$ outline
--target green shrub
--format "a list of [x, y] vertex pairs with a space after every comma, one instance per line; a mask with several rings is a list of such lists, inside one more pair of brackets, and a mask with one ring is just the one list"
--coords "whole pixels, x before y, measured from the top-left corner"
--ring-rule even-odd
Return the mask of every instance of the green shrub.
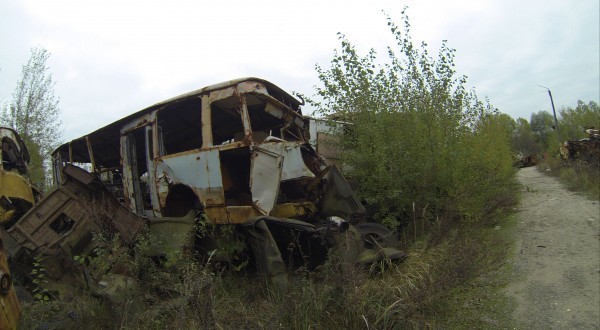
[[347, 175], [358, 183], [360, 196], [369, 206], [376, 220], [392, 227], [405, 227], [411, 220], [414, 207], [418, 213], [428, 213], [431, 218], [452, 214], [470, 221], [479, 220], [487, 210], [490, 202], [498, 191], [511, 184], [515, 172], [512, 168], [511, 135], [514, 122], [510, 117], [498, 113], [489, 103], [480, 101], [474, 91], [466, 89], [466, 76], [457, 76], [454, 67], [455, 51], [444, 41], [435, 59], [429, 54], [426, 43], [415, 46], [411, 38], [408, 17], [403, 13], [403, 28], [398, 27], [389, 17], [387, 23], [398, 44], [388, 48], [388, 60], [381, 59], [373, 49], [362, 57], [346, 37], [340, 33], [341, 48], [336, 50], [328, 68], [316, 66], [322, 86], [317, 86], [317, 95], [310, 101], [323, 115], [350, 123], [340, 135], [343, 161], [347, 164]]

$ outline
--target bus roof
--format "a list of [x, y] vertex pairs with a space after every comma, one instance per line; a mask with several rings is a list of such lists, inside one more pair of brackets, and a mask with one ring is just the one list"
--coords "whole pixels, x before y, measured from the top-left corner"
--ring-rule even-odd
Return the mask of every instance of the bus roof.
[[85, 163], [90, 162], [87, 144], [87, 139], [90, 140], [94, 154], [95, 161], [109, 167], [114, 167], [119, 165], [120, 157], [120, 132], [122, 127], [132, 120], [143, 116], [156, 110], [183, 102], [217, 90], [223, 89], [237, 85], [243, 82], [258, 82], [264, 84], [268, 91], [269, 95], [283, 103], [299, 114], [301, 114], [300, 106], [302, 103], [292, 96], [274, 84], [266, 80], [254, 77], [246, 77], [227, 81], [205, 87], [162, 101], [120, 119], [110, 124], [85, 135], [63, 144], [56, 149], [52, 154], [54, 157], [59, 152], [62, 159], [69, 159], [69, 146], [70, 144], [73, 155], [72, 161], [76, 162]]

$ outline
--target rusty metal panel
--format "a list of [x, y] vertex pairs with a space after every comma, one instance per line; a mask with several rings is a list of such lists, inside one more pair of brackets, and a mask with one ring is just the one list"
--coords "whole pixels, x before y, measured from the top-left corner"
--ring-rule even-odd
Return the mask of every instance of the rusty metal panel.
[[226, 206], [227, 217], [228, 223], [233, 224], [240, 224], [245, 223], [249, 219], [260, 215], [260, 212], [255, 208], [251, 206]]
[[168, 217], [152, 218], [148, 220], [149, 233], [153, 235], [153, 240], [150, 242], [151, 254], [155, 256], [164, 256], [168, 258], [173, 257], [191, 257], [193, 252], [194, 238], [195, 227], [194, 227], [196, 214], [194, 210], [190, 210], [184, 217]]
[[[305, 164], [301, 152], [301, 143], [293, 142], [277, 141], [279, 142], [266, 142], [261, 144], [260, 147], [273, 153], [278, 154], [283, 156], [283, 167], [281, 177], [281, 181], [285, 181], [304, 177], [313, 178], [314, 174], [310, 170]], [[271, 141], [274, 139], [270, 138], [266, 141]]]
[[162, 157], [157, 164], [156, 175], [156, 183], [163, 186], [159, 188], [159, 197], [161, 205], [164, 205], [167, 196], [165, 192], [169, 186], [176, 184], [183, 184], [188, 186], [199, 194], [200, 200], [204, 203], [206, 207], [217, 205], [224, 205], [225, 203], [219, 155], [219, 149], [209, 149], [211, 150], [189, 152], [178, 154], [177, 157]]
[[250, 187], [253, 203], [262, 214], [268, 215], [274, 207], [277, 198], [282, 172], [282, 166], [283, 158], [280, 154], [272, 152], [268, 150], [256, 147], [252, 154], [250, 180]]
[[69, 198], [65, 188], [60, 187], [53, 191], [9, 229], [8, 233], [20, 244], [26, 248], [33, 251], [41, 246], [57, 239], [58, 233], [46, 227], [61, 214]]
[[0, 126], [0, 221], [4, 226], [8, 226], [29, 209], [34, 204], [36, 193], [35, 188], [30, 184], [27, 174], [27, 165], [30, 159], [27, 149], [17, 133], [12, 129]]
[[16, 219], [16, 216], [25, 212], [29, 206], [33, 205], [34, 201], [34, 196], [32, 188], [30, 184], [24, 176], [14, 172], [7, 172], [0, 168], [0, 223], [7, 223]]
[[300, 203], [294, 203], [276, 204], [271, 214], [276, 217], [283, 218], [288, 218], [303, 217], [314, 214], [318, 211], [316, 205], [312, 202], [304, 202]]
[[332, 165], [328, 173], [327, 182], [328, 182], [325, 194], [323, 196], [320, 207], [321, 214], [328, 216], [339, 216], [347, 221], [352, 222], [362, 218], [366, 215], [366, 211], [353, 191], [350, 186], [336, 166]]
[[120, 150], [122, 162], [123, 167], [122, 172], [124, 199], [125, 204], [130, 210], [135, 211], [136, 209], [135, 190], [133, 186], [133, 180], [132, 173], [133, 169], [132, 166], [128, 160], [129, 158], [129, 148], [130, 148], [127, 136], [121, 136], [120, 141]]
[[126, 210], [106, 188], [97, 180], [91, 180], [94, 176], [71, 165], [67, 165], [64, 172], [68, 179], [63, 185], [54, 190], [37, 205], [30, 210], [8, 230], [8, 234], [14, 238], [17, 243], [30, 250], [34, 251], [42, 247], [50, 249], [58, 248], [65, 253], [71, 253], [73, 249], [78, 249], [87, 244], [86, 242], [93, 232], [101, 230], [119, 233], [123, 241], [131, 243], [139, 231], [144, 226], [145, 221]]
[[212, 207], [208, 207], [204, 210], [205, 214], [210, 221], [216, 224], [243, 224], [247, 222], [251, 218], [256, 217], [262, 215], [255, 207], [251, 206], [214, 206]]
[[89, 156], [90, 163], [91, 163], [92, 172], [96, 172], [97, 168], [92, 147], [92, 142], [91, 144], [90, 136], [86, 136], [86, 138], [85, 140]]
[[156, 111], [154, 111], [149, 113], [132, 120], [121, 128], [121, 135], [124, 135], [138, 128], [146, 125], [151, 124], [156, 121]]
[[251, 93], [249, 92], [262, 94], [268, 96], [269, 94], [266, 87], [263, 83], [256, 81], [244, 81], [237, 84], [237, 92], [240, 94]]

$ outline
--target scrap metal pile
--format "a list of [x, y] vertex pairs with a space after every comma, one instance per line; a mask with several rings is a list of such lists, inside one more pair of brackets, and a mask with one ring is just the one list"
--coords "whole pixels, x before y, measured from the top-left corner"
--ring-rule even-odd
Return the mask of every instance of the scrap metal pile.
[[561, 157], [565, 160], [581, 160], [593, 166], [600, 166], [600, 129], [587, 129], [586, 133], [590, 136], [582, 139], [566, 141], [561, 145], [560, 151]]

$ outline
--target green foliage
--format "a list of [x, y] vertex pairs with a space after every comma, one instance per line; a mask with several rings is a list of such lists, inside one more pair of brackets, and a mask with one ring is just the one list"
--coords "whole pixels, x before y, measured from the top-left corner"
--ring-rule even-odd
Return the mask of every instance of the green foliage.
[[558, 153], [559, 145], [567, 140], [578, 140], [590, 136], [584, 131], [589, 128], [596, 128], [600, 127], [600, 107], [596, 102], [591, 101], [587, 104], [582, 101], [578, 101], [576, 107], [564, 107], [559, 111], [558, 118], [558, 130], [556, 130], [553, 115], [545, 111], [541, 111], [532, 113], [530, 122], [522, 118], [517, 119], [512, 139], [512, 144], [514, 152], [521, 155], [539, 155], [545, 152], [552, 156], [556, 156]]
[[559, 129], [563, 140], [576, 140], [590, 136], [584, 131], [589, 128], [593, 128], [600, 129], [600, 106], [595, 102], [591, 101], [587, 104], [580, 100], [578, 100], [576, 108], [569, 107], [563, 108], [559, 111], [560, 113]]
[[558, 118], [558, 131], [556, 130], [553, 115], [546, 111], [535, 112], [531, 114], [530, 126], [525, 119], [519, 118], [513, 140], [513, 147], [522, 154], [526, 155], [539, 154], [543, 152], [547, 152], [551, 155], [556, 155], [560, 144], [567, 140], [578, 140], [589, 136], [585, 131], [587, 128], [596, 128], [600, 127], [600, 107], [596, 102], [591, 101], [587, 104], [579, 100], [576, 107], [564, 107], [559, 111]]
[[43, 266], [40, 258], [36, 257], [33, 261], [32, 269], [30, 274], [32, 281], [33, 286], [32, 291], [34, 299], [41, 301], [46, 301], [50, 300], [50, 295], [45, 287], [47, 283], [46, 275], [44, 266]]
[[537, 140], [545, 151], [553, 150], [558, 148], [558, 138], [556, 137], [555, 126], [553, 115], [546, 111], [540, 111], [536, 113], [532, 113], [530, 123], [531, 128]]
[[522, 118], [518, 118], [516, 122], [515, 129], [512, 139], [512, 147], [514, 152], [523, 156], [541, 154], [542, 148], [537, 140], [529, 123], [526, 119]]
[[60, 110], [58, 106], [59, 100], [54, 93], [54, 83], [47, 62], [50, 55], [46, 49], [39, 47], [31, 49], [31, 55], [27, 63], [22, 68], [21, 77], [13, 93], [11, 103], [3, 105], [1, 113], [1, 123], [10, 126], [18, 132], [24, 141], [31, 157], [29, 172], [32, 182], [44, 186], [51, 183], [49, 157], [54, 148], [59, 145], [61, 133]]
[[454, 67], [455, 50], [448, 47], [444, 40], [435, 60], [429, 53], [426, 42], [416, 47], [411, 38], [408, 18], [403, 11], [403, 26], [399, 27], [388, 17], [387, 23], [396, 41], [395, 47], [387, 47], [387, 61], [380, 59], [372, 48], [365, 56], [359, 55], [356, 49], [344, 35], [339, 34], [341, 48], [335, 51], [329, 68], [316, 67], [322, 86], [317, 86], [317, 97], [309, 101], [323, 115], [351, 123], [346, 134], [341, 135], [342, 157], [348, 168], [347, 175], [359, 183], [359, 194], [370, 206], [378, 220], [389, 225], [402, 225], [415, 203], [419, 209], [435, 214], [459, 212], [464, 218], [475, 219], [481, 216], [495, 190], [509, 182], [513, 174], [511, 167], [510, 139], [507, 135], [513, 124], [505, 115], [501, 115], [487, 102], [480, 101], [474, 91], [466, 88], [466, 76], [457, 76]]

